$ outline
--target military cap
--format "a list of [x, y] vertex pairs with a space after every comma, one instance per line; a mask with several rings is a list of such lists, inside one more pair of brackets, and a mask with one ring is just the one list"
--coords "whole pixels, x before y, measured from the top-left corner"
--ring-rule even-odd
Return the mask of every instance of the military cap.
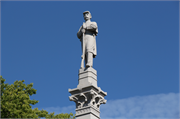
[[83, 12], [83, 14], [87, 13], [92, 14], [88, 11], [84, 11], [86, 12]]
[[89, 13], [90, 14], [90, 18], [92, 18], [92, 17], [91, 13], [89, 11], [85, 11], [84, 13], [83, 11], [83, 15], [87, 13]]

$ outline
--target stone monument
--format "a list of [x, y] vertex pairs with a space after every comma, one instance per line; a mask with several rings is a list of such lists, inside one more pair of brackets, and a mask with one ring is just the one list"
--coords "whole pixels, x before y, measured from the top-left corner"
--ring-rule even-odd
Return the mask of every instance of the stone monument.
[[85, 21], [78, 31], [77, 36], [80, 39], [81, 43], [82, 50], [82, 54], [81, 58], [82, 58], [81, 64], [81, 68], [79, 70], [79, 80], [78, 78], [79, 83], [77, 86], [77, 88], [67, 90], [71, 93], [71, 96], [69, 96], [70, 101], [74, 101], [76, 104], [76, 119], [100, 119], [100, 105], [106, 103], [106, 101], [104, 98], [107, 94], [106, 92], [102, 91], [100, 87], [97, 86], [97, 72], [93, 67], [92, 69], [93, 63], [93, 58], [95, 58], [97, 54], [96, 43], [96, 37], [98, 33], [98, 29], [97, 24], [96, 22], [91, 22], [91, 20], [90, 20], [92, 17], [90, 12], [89, 11], [85, 11], [83, 14], [84, 19]]

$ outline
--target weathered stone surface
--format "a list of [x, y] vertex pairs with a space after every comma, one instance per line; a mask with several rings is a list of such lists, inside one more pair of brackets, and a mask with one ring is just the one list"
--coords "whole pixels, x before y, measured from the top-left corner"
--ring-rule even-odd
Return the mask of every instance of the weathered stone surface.
[[[92, 17], [90, 12], [89, 11], [85, 11], [83, 14], [85, 22], [83, 24], [80, 28], [77, 34], [77, 37], [80, 39], [82, 48], [82, 54], [81, 59], [82, 57], [81, 65], [81, 69], [79, 69], [79, 73], [78, 84], [77, 88], [67, 90], [71, 93], [71, 96], [69, 96], [70, 101], [74, 101], [76, 104], [76, 119], [100, 119], [100, 105], [106, 103], [106, 101], [104, 98], [107, 94], [106, 92], [102, 91], [100, 87], [97, 86], [97, 72], [96, 70], [92, 68], [93, 64], [93, 58], [95, 58], [97, 54], [96, 43], [96, 37], [98, 33], [98, 29], [97, 24], [96, 22], [91, 22], [91, 20], [90, 20]], [[85, 68], [84, 65], [84, 61], [85, 63]]]
[[70, 101], [74, 101], [76, 104], [76, 119], [99, 119], [100, 117], [100, 106], [101, 104], [105, 104], [106, 102], [107, 101], [103, 98], [108, 94], [105, 92], [104, 92], [99, 88], [92, 85], [90, 86], [81, 88], [69, 89], [69, 92], [73, 95], [69, 96]]
[[79, 83], [78, 88], [85, 87], [91, 85], [93, 85], [97, 87], [97, 71], [91, 67], [89, 67], [89, 68], [85, 70], [86, 69], [80, 69], [79, 72]]
[[82, 58], [81, 64], [81, 68], [84, 68], [84, 62], [85, 60], [85, 65], [86, 69], [88, 67], [92, 67], [93, 65], [93, 58], [95, 58], [97, 54], [96, 41], [96, 37], [98, 33], [98, 27], [96, 22], [92, 22], [91, 19], [92, 17], [90, 12], [89, 11], [85, 11], [83, 14], [83, 15], [85, 22], [82, 23], [84, 24], [80, 27], [78, 32], [77, 33], [77, 37], [80, 39], [82, 48], [82, 54], [81, 58]]
[[74, 101], [76, 104], [76, 119], [100, 119], [100, 105], [106, 103], [106, 101], [104, 98], [107, 94], [106, 92], [102, 91], [100, 87], [97, 86], [97, 72], [95, 69], [91, 68], [85, 70], [84, 69], [80, 69], [79, 72], [79, 86], [78, 84], [77, 88], [71, 89], [69, 89], [70, 94], [71, 92], [71, 96], [69, 96], [70, 101]]
[[100, 119], [99, 116], [100, 118], [100, 114], [99, 110], [98, 110], [92, 106], [88, 106], [80, 109], [76, 109], [76, 119]]

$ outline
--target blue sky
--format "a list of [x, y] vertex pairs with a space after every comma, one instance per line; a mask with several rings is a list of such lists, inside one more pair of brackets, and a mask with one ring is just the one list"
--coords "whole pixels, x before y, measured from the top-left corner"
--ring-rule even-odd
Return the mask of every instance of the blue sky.
[[70, 1], [41, 1], [37, 2], [29, 1], [1, 1], [1, 75], [6, 79], [6, 83], [11, 84], [17, 80], [25, 80], [25, 84], [33, 83], [33, 88], [37, 89], [37, 94], [29, 98], [40, 101], [32, 108], [46, 109], [48, 112], [63, 113], [75, 112], [75, 103], [68, 100], [71, 93], [67, 92], [69, 88], [76, 88], [78, 84], [78, 71], [80, 67], [81, 59], [81, 45], [79, 40], [76, 35], [77, 32], [84, 21], [82, 13], [88, 9], [92, 15], [92, 20], [97, 22], [99, 32], [97, 38], [97, 56], [94, 60], [94, 64], [93, 68], [97, 70], [98, 76], [98, 86], [109, 95], [104, 98], [107, 99], [107, 104], [101, 105], [100, 109], [102, 118], [114, 119], [121, 118], [179, 118], [179, 111], [178, 107], [179, 103], [179, 11], [179, 1], [116, 1], [112, 2], [108, 1], [96, 1], [92, 2], [78, 1], [74, 2]]

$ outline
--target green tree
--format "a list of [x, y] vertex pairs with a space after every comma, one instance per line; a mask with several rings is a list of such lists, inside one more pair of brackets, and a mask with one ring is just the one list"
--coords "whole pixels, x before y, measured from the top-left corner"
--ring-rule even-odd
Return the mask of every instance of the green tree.
[[10, 84], [5, 84], [5, 79], [2, 78], [2, 76], [0, 76], [1, 82], [1, 118], [39, 118], [43, 117], [48, 118], [52, 118], [71, 119], [75, 119], [75, 118], [72, 113], [68, 114], [69, 113], [54, 115], [54, 112], [49, 114], [48, 113], [46, 110], [38, 110], [38, 108], [32, 109], [32, 107], [30, 104], [34, 105], [40, 101], [34, 100], [30, 100], [30, 96], [37, 93], [35, 92], [38, 91], [31, 87], [33, 87], [33, 83], [26, 85], [27, 84], [23, 84], [24, 80], [20, 81], [15, 81], [14, 84], [8, 85]]

